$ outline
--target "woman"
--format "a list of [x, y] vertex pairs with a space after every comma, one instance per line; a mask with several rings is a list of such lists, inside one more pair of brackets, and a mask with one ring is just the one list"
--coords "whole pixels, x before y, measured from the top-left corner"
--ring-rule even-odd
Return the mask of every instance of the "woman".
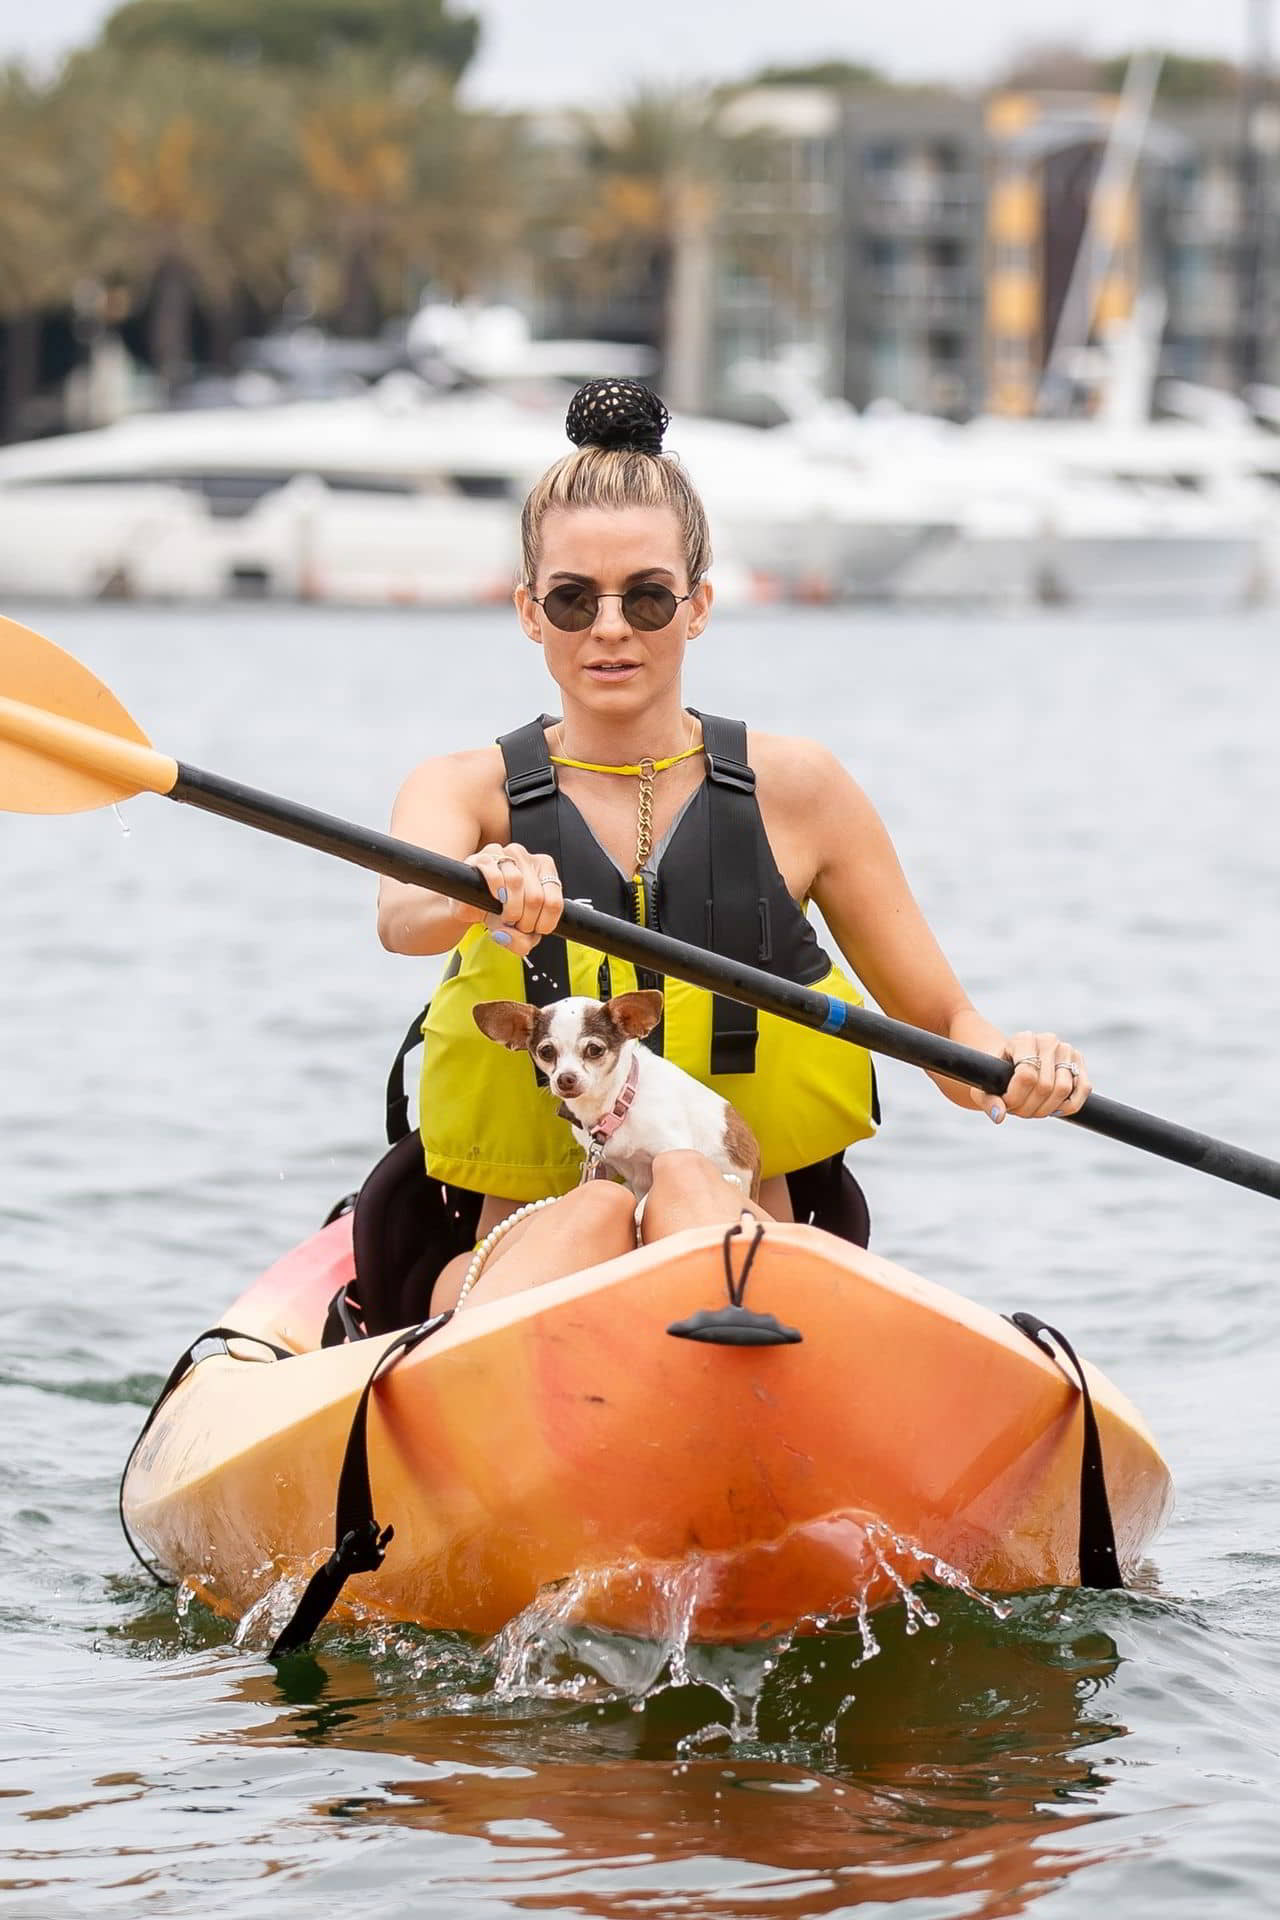
[[[578, 1185], [578, 1152], [526, 1054], [508, 1054], [480, 1036], [470, 1017], [479, 1001], [620, 992], [638, 984], [634, 970], [566, 942], [537, 943], [556, 928], [566, 893], [849, 999], [861, 996], [818, 946], [802, 910], [813, 899], [855, 974], [888, 1015], [1010, 1060], [1016, 1068], [1003, 1100], [936, 1078], [952, 1102], [985, 1106], [992, 1120], [1075, 1113], [1091, 1090], [1080, 1054], [1050, 1032], [1005, 1034], [973, 1008], [913, 900], [882, 821], [838, 760], [817, 742], [773, 736], [687, 710], [680, 691], [683, 654], [711, 617], [710, 538], [701, 502], [679, 463], [661, 451], [666, 409], [633, 381], [591, 382], [573, 398], [566, 429], [578, 449], [555, 464], [530, 493], [522, 518], [523, 575], [514, 600], [525, 635], [542, 648], [564, 717], [533, 722], [489, 746], [423, 763], [404, 782], [392, 818], [396, 835], [466, 860], [484, 877], [496, 904], [487, 914], [426, 890], [384, 878], [379, 897], [379, 934], [387, 949], [414, 956], [456, 951], [426, 1022], [421, 1123], [430, 1175], [482, 1193], [483, 1260], [453, 1259], [437, 1278], [431, 1310], [495, 1298], [622, 1253], [636, 1243], [632, 1196], [607, 1180]], [[667, 997], [663, 1026], [650, 1042], [734, 1102], [762, 1144], [761, 1215], [793, 1218], [786, 1178], [870, 1134], [878, 1117], [870, 1058], [860, 1050], [668, 980]], [[737, 1220], [742, 1198], [696, 1153], [659, 1155], [642, 1225], [645, 1241], [685, 1227]]]

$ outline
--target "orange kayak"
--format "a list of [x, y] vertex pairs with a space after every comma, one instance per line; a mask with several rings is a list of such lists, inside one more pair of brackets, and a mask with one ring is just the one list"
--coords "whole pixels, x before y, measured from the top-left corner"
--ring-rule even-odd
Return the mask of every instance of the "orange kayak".
[[[810, 1226], [768, 1226], [751, 1269], [749, 1306], [799, 1331], [799, 1343], [735, 1347], [667, 1336], [671, 1324], [725, 1303], [724, 1233], [695, 1229], [529, 1292], [464, 1309], [390, 1367], [371, 1393], [367, 1444], [374, 1513], [395, 1530], [380, 1568], [349, 1579], [334, 1617], [393, 1620], [490, 1635], [557, 1583], [572, 1582], [577, 1616], [602, 1628], [649, 1636], [667, 1630], [675, 1594], [692, 1640], [749, 1641], [878, 1604], [926, 1574], [996, 1593], [1079, 1580], [1083, 1398], [1071, 1375], [1000, 1316]], [[283, 1580], [297, 1591], [333, 1548], [335, 1493], [354, 1408], [389, 1336], [321, 1349], [326, 1304], [353, 1273], [350, 1216], [343, 1216], [276, 1264], [226, 1311], [225, 1324], [289, 1350], [277, 1360], [246, 1343], [199, 1360], [162, 1406], [126, 1474], [123, 1512], [138, 1541], [220, 1613], [238, 1618]], [[1099, 1373], [1087, 1365], [1120, 1564], [1133, 1566], [1171, 1508], [1171, 1476], [1139, 1412]]]

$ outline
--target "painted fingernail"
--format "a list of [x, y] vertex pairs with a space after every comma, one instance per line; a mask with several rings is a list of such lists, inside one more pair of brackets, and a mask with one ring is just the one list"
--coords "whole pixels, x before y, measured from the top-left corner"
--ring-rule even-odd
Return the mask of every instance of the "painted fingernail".
[[496, 897], [499, 902], [505, 904], [508, 896], [506, 888], [500, 888], [497, 893]]
[[501, 928], [491, 929], [491, 938], [500, 945], [508, 948], [512, 946], [512, 937], [509, 932]]
[[1005, 1110], [1001, 1103], [996, 1102], [988, 1109], [990, 1118], [993, 1122], [998, 1124], [1003, 1118]]

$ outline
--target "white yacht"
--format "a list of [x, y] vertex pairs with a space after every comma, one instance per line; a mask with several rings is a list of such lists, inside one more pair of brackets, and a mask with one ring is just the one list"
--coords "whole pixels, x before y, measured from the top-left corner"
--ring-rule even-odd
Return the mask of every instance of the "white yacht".
[[[981, 421], [968, 426], [829, 405], [821, 416], [767, 431], [689, 416], [673, 420], [666, 443], [684, 458], [707, 503], [716, 544], [715, 588], [728, 603], [879, 596], [911, 601], [1016, 605], [1042, 596], [1083, 605], [1233, 606], [1258, 589], [1265, 552], [1280, 558], [1280, 437], [1252, 426]], [[563, 448], [564, 384], [540, 378], [522, 393], [483, 388], [445, 396], [404, 371], [351, 398], [134, 416], [113, 426], [0, 450], [0, 591], [10, 596], [208, 598], [247, 594], [363, 603], [470, 604], [506, 596], [515, 576], [518, 506], [530, 483]]]
[[[35, 595], [206, 598], [239, 593], [361, 602], [472, 603], [508, 594], [515, 573], [518, 507], [532, 480], [564, 449], [562, 418], [569, 389], [554, 383], [523, 403], [492, 389], [442, 396], [408, 373], [390, 375], [359, 396], [266, 407], [211, 409], [131, 417], [118, 425], [0, 450], [0, 592]], [[755, 429], [702, 419], [673, 420], [666, 443], [683, 457], [706, 500], [716, 540], [715, 584], [722, 599], [830, 598], [849, 590], [849, 528], [859, 523], [867, 490], [862, 481], [833, 479], [803, 455]]]
[[977, 421], [968, 430], [975, 449], [1031, 476], [1050, 476], [1047, 497], [1046, 587], [1050, 597], [1087, 606], [1175, 606], [1212, 612], [1244, 604], [1265, 590], [1265, 553], [1275, 502], [1257, 462], [1280, 466], [1280, 445], [1259, 432], [1231, 433], [1220, 428], [1166, 420], [1119, 424], [1097, 419], [1065, 421]]
[[300, 404], [135, 416], [105, 428], [0, 451], [0, 588], [12, 593], [197, 598], [243, 593], [324, 599], [453, 603], [487, 598], [509, 589], [513, 562], [514, 473], [537, 458], [532, 428], [522, 449], [515, 447], [509, 409], [502, 409], [502, 456], [495, 459], [485, 402], [419, 401], [413, 376], [391, 377], [369, 395]]
[[1263, 457], [1280, 468], [1280, 439], [1163, 422], [1121, 427], [1102, 421], [980, 420], [962, 427], [887, 411], [877, 419], [829, 410], [812, 428], [797, 420], [785, 431], [835, 470], [856, 474], [876, 506], [863, 525], [872, 540], [878, 523], [897, 530], [887, 542], [883, 590], [904, 603], [1019, 605], [1042, 599], [1091, 607], [1180, 606], [1214, 611], [1241, 604], [1259, 592], [1273, 496], [1257, 467]]

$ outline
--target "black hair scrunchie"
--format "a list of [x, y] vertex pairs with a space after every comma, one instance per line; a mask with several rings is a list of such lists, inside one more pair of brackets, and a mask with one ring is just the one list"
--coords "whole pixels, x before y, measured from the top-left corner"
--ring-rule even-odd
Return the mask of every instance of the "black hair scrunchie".
[[627, 378], [589, 380], [573, 396], [566, 415], [566, 435], [576, 446], [660, 454], [663, 437], [670, 415], [659, 397], [641, 383]]

